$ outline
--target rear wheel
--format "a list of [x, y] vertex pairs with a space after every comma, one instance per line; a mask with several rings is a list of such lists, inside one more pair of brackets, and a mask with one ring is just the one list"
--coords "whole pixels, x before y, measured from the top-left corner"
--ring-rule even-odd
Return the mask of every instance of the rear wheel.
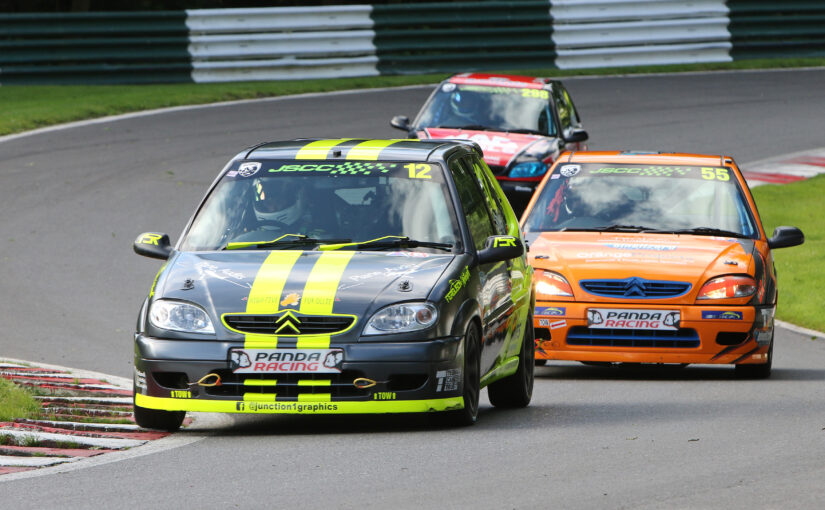
[[767, 355], [767, 362], [763, 364], [739, 364], [735, 365], [735, 374], [737, 378], [746, 379], [766, 379], [770, 377], [772, 368], [773, 348], [773, 337], [772, 337]]
[[185, 411], [169, 411], [149, 409], [141, 407], [135, 404], [133, 407], [133, 413], [136, 424], [143, 428], [162, 430], [172, 432], [178, 430], [181, 426], [185, 417]]
[[463, 392], [464, 408], [459, 410], [437, 413], [432, 416], [438, 423], [453, 426], [466, 426], [474, 424], [477, 420], [479, 406], [480, 384], [480, 334], [476, 323], [471, 323], [465, 334], [464, 343]]
[[488, 386], [488, 398], [493, 406], [504, 408], [519, 408], [526, 407], [531, 400], [534, 383], [535, 351], [535, 345], [532, 314], [528, 314], [526, 326], [524, 330], [518, 367], [516, 373], [493, 383]]

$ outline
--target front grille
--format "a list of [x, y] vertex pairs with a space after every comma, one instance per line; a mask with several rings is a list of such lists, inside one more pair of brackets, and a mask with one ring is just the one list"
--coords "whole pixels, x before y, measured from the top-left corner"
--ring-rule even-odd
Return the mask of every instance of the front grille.
[[338, 374], [237, 374], [225, 369], [211, 371], [221, 377], [221, 385], [203, 388], [207, 396], [242, 397], [246, 394], [258, 393], [265, 394], [276, 394], [279, 399], [296, 398], [300, 395], [315, 394], [328, 394], [332, 397], [365, 397], [376, 391], [410, 391], [419, 389], [427, 383], [429, 377], [425, 374], [390, 374], [388, 381], [378, 381], [376, 386], [369, 388], [358, 388], [353, 384], [355, 380], [364, 377], [364, 373], [356, 370], [345, 370]]
[[303, 395], [316, 393], [323, 394], [329, 394], [334, 397], [348, 397], [367, 396], [370, 390], [357, 388], [353, 384], [353, 380], [365, 376], [359, 371], [346, 370], [338, 374], [236, 374], [228, 370], [224, 369], [211, 372], [220, 375], [222, 385], [203, 388], [207, 395], [241, 397], [245, 394], [255, 393], [268, 394], [277, 394], [279, 398], [293, 398]]
[[246, 333], [290, 336], [301, 335], [329, 335], [341, 332], [351, 327], [355, 319], [350, 316], [314, 316], [294, 314], [292, 319], [283, 314], [279, 315], [255, 315], [240, 314], [223, 316], [227, 326], [234, 330]]
[[647, 280], [642, 278], [633, 277], [625, 279], [583, 280], [579, 282], [581, 287], [587, 292], [598, 296], [636, 299], [643, 298], [653, 299], [658, 298], [674, 298], [685, 294], [692, 288], [689, 282]]
[[582, 326], [570, 327], [566, 341], [568, 345], [585, 346], [602, 346], [640, 348], [696, 348], [700, 346], [700, 339], [695, 329], [682, 328], [675, 330], [639, 330], [590, 328]]

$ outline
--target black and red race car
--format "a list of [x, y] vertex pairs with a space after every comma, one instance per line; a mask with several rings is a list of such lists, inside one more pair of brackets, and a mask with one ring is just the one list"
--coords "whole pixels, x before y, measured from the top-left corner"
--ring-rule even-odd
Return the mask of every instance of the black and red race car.
[[468, 139], [477, 143], [484, 151], [484, 160], [488, 164], [517, 214], [521, 214], [539, 183], [549, 167], [563, 151], [586, 150], [587, 132], [583, 129], [579, 115], [568, 92], [560, 82], [544, 78], [497, 74], [463, 73], [452, 76], [441, 83], [431, 95], [411, 124], [406, 116], [396, 116], [390, 121], [393, 127], [407, 131], [410, 138], [426, 138]]

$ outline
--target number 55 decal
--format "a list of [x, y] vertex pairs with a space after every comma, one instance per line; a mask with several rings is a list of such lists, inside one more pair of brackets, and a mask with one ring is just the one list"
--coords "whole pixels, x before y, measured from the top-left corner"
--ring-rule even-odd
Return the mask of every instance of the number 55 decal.
[[730, 177], [729, 176], [728, 169], [724, 168], [719, 168], [701, 167], [702, 178], [706, 180], [712, 180], [729, 181]]

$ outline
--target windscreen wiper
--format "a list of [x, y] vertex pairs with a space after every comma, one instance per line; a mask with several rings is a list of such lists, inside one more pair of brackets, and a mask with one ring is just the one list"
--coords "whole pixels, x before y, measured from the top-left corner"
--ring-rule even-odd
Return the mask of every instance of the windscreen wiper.
[[502, 130], [509, 133], [526, 134], [534, 134], [544, 136], [548, 136], [547, 132], [542, 132], [538, 130], [523, 128], [519, 129], [510, 129]]
[[695, 228], [690, 228], [670, 230], [658, 230], [654, 232], [661, 233], [686, 234], [732, 237], [739, 238], [747, 238], [749, 237], [741, 233], [710, 227], [693, 227]]
[[468, 124], [470, 125], [456, 126], [435, 126], [436, 128], [445, 129], [473, 130], [494, 131], [505, 131], [502, 129], [488, 126], [477, 124]]
[[345, 249], [374, 249], [397, 248], [412, 248], [421, 247], [438, 249], [446, 251], [451, 251], [454, 244], [414, 240], [404, 236], [385, 236], [371, 240], [354, 242], [347, 242], [335, 244], [322, 244], [317, 248], [322, 251]]
[[296, 246], [311, 244], [344, 243], [350, 242], [352, 239], [344, 238], [323, 239], [313, 238], [303, 234], [285, 234], [277, 238], [269, 241], [231, 242], [219, 249], [228, 250], [241, 249], [255, 247], [255, 249], [270, 248], [286, 248]]
[[599, 232], [660, 232], [650, 227], [643, 226], [616, 224], [600, 227], [566, 227], [559, 230], [562, 231], [576, 231]]

